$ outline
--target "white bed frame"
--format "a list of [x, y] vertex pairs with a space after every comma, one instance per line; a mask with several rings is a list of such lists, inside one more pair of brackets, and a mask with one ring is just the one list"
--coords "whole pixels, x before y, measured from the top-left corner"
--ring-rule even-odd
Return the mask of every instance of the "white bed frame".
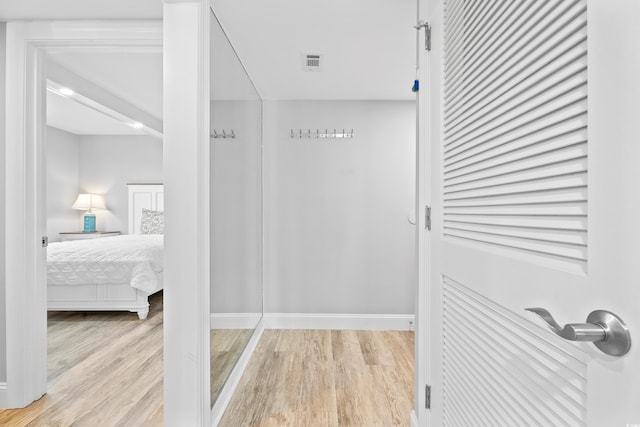
[[[132, 287], [128, 284], [97, 284], [75, 285], [47, 285], [48, 311], [127, 311], [136, 312], [140, 319], [146, 319], [149, 312], [149, 305], [148, 298], [150, 294]], [[163, 210], [164, 204], [162, 184], [128, 184], [128, 214], [129, 234], [139, 234], [140, 228], [142, 209]], [[156, 277], [162, 287], [162, 273]]]

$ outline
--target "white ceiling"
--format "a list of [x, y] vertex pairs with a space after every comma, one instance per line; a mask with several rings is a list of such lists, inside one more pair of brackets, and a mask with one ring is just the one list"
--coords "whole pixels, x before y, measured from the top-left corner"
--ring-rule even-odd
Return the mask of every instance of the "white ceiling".
[[[415, 77], [416, 15], [416, 0], [273, 0], [267, 1], [245, 0], [214, 0], [215, 12], [263, 98], [268, 99], [376, 99], [407, 100], [416, 99], [411, 89]], [[317, 72], [302, 72], [302, 53], [319, 53], [324, 55], [324, 69]]]
[[[411, 92], [415, 71], [415, 33], [416, 0], [272, 0], [268, 1], [246, 0], [214, 0], [214, 8], [226, 33], [263, 99], [345, 99], [413, 100], [415, 95]], [[69, 52], [56, 54], [50, 58], [62, 67], [102, 88], [155, 118], [162, 119], [162, 54]], [[69, 19], [78, 20], [127, 19], [162, 19], [162, 0], [0, 0], [0, 21]], [[104, 134], [114, 131], [109, 125], [100, 126], [95, 120], [77, 120], [80, 113], [76, 111], [66, 115], [76, 119], [74, 126], [58, 124], [83, 134]], [[302, 56], [305, 52], [323, 54], [323, 70], [314, 72], [302, 71]], [[66, 103], [59, 100], [51, 102], [62, 109]], [[93, 128], [78, 129], [83, 123]]]
[[0, 0], [0, 21], [25, 20], [82, 20], [105, 19], [162, 19], [162, 0]]

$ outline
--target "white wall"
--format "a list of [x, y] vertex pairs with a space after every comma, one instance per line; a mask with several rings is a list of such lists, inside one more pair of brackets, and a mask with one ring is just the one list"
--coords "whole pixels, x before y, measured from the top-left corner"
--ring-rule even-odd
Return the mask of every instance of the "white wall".
[[77, 231], [82, 221], [82, 216], [84, 212], [75, 210], [71, 208], [79, 192], [79, 149], [80, 137], [71, 133], [47, 126], [45, 147], [46, 151], [47, 192], [47, 234], [51, 242], [60, 240], [59, 233], [66, 231]]
[[[6, 382], [6, 327], [5, 306], [6, 302], [5, 295], [6, 290], [5, 283], [5, 251], [4, 244], [0, 244], [0, 306], [2, 309], [0, 312], [0, 382]], [[6, 22], [0, 22], [0, 147], [5, 147], [5, 112], [6, 86], [5, 82], [6, 66]], [[0, 242], [5, 242], [5, 169], [5, 160], [4, 149], [0, 149]]]
[[[414, 203], [415, 137], [415, 111], [413, 101], [266, 101], [264, 105], [265, 157], [265, 313], [399, 314], [414, 314], [414, 230], [406, 218]], [[290, 129], [335, 128], [354, 129], [354, 140], [299, 140], [289, 138]]]
[[[128, 230], [128, 202], [127, 183], [163, 183], [162, 141], [148, 136], [81, 136], [79, 147], [79, 191], [104, 195], [107, 211], [94, 211], [97, 218], [97, 229], [108, 231], [119, 231], [125, 235]], [[82, 225], [80, 220], [78, 226], [79, 231]]]

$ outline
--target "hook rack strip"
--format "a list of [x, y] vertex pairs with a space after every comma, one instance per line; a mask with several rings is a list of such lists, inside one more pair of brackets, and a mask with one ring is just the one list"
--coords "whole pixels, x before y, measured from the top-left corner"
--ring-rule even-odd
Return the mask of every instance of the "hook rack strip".
[[326, 129], [322, 133], [318, 128], [314, 133], [309, 128], [305, 133], [302, 129], [298, 129], [297, 132], [292, 129], [290, 131], [290, 138], [294, 139], [296, 138], [300, 139], [305, 138], [311, 139], [310, 138], [320, 139], [324, 138], [335, 139], [346, 138], [351, 139], [354, 137], [354, 133], [353, 129], [346, 131], [343, 128], [341, 133], [335, 129], [333, 129], [333, 133]]
[[210, 134], [210, 138], [214, 139], [223, 138], [236, 138], [236, 136], [233, 129], [230, 130], [230, 133], [228, 133], [224, 130], [222, 130], [222, 133], [218, 133], [217, 130], [214, 129], [212, 133]]

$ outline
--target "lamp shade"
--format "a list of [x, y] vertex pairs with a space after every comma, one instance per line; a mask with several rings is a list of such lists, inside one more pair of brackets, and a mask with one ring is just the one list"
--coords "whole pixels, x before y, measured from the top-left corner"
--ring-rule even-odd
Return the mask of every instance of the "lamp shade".
[[90, 211], [93, 209], [106, 209], [106, 207], [103, 196], [91, 194], [83, 193], [78, 196], [71, 209], [86, 210]]

